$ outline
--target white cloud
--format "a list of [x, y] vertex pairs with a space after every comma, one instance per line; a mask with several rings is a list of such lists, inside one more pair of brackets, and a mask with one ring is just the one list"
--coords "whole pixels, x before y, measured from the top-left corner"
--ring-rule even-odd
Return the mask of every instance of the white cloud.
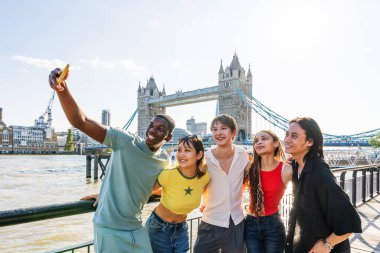
[[101, 58], [96, 57], [95, 59], [91, 60], [84, 60], [86, 59], [79, 60], [86, 65], [91, 68], [100, 69], [106, 69], [113, 70], [111, 69], [121, 68], [126, 69], [128, 74], [136, 76], [145, 76], [149, 75], [149, 71], [148, 70], [145, 66], [137, 64], [137, 63], [132, 60], [128, 59], [112, 61], [108, 61], [100, 59]]
[[129, 73], [138, 76], [142, 76], [140, 75], [146, 76], [149, 74], [148, 70], [145, 66], [141, 65], [140, 65], [136, 63], [132, 60], [129, 60], [128, 59], [120, 61], [120, 63]]
[[17, 56], [12, 56], [10, 59], [22, 62], [36, 67], [39, 68], [50, 70], [51, 70], [57, 67], [63, 67], [65, 66], [65, 62], [59, 59], [54, 59], [50, 60], [38, 58], [28, 57], [29, 56], [15, 55]]
[[87, 60], [83, 59], [81, 60], [80, 61], [89, 67], [97, 69], [113, 69], [117, 66], [117, 62], [108, 61], [102, 60], [97, 57], [95, 59], [91, 60]]

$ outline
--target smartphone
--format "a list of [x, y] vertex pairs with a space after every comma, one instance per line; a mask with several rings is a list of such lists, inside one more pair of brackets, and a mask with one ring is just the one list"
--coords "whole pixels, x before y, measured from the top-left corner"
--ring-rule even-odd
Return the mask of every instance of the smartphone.
[[63, 81], [65, 77], [66, 76], [69, 69], [69, 65], [70, 66], [68, 63], [62, 71], [60, 75], [57, 79], [57, 85], [60, 85]]

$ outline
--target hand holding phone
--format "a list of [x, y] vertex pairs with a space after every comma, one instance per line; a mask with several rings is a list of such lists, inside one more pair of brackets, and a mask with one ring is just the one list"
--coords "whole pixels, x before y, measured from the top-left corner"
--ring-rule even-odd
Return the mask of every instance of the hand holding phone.
[[62, 71], [60, 75], [57, 79], [57, 85], [61, 85], [61, 84], [64, 80], [68, 72], [69, 68], [70, 65], [68, 63]]

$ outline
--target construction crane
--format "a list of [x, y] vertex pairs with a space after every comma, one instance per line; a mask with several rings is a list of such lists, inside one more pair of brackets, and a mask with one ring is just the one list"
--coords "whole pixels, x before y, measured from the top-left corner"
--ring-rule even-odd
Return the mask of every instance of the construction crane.
[[[36, 127], [44, 129], [46, 136], [47, 139], [51, 139], [52, 137], [52, 108], [55, 95], [55, 91], [53, 91], [53, 93], [50, 99], [47, 107], [45, 111], [36, 121], [35, 125]], [[47, 120], [45, 122], [45, 120], [47, 116]]]
[[46, 124], [48, 128], [51, 128], [52, 124], [52, 108], [55, 95], [55, 91], [53, 91], [51, 98], [49, 101], [48, 105], [44, 114], [43, 113], [44, 118], [45, 118], [47, 114], [47, 122]]

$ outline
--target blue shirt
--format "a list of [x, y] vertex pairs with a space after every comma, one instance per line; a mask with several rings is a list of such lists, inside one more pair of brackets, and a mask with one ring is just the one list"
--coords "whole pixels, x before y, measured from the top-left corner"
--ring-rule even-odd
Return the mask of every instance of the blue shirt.
[[107, 131], [103, 144], [110, 146], [113, 150], [109, 163], [107, 167], [105, 177], [100, 189], [98, 206], [92, 222], [97, 225], [116, 229], [131, 230], [142, 228], [141, 211], [151, 194], [153, 185], [156, 180], [158, 175], [163, 169], [168, 167], [168, 156], [164, 150], [160, 149], [155, 152], [151, 151], [146, 144], [144, 139], [119, 129], [109, 127]]

